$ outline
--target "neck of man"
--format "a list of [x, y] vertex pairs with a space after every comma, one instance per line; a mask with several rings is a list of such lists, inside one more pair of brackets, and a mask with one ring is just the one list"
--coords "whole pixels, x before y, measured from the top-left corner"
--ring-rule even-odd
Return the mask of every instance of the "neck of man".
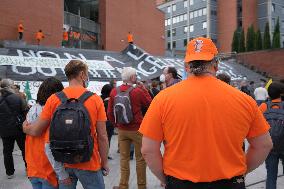
[[77, 80], [77, 79], [73, 79], [69, 81], [69, 86], [72, 87], [79, 87], [79, 86], [83, 87], [83, 83]]

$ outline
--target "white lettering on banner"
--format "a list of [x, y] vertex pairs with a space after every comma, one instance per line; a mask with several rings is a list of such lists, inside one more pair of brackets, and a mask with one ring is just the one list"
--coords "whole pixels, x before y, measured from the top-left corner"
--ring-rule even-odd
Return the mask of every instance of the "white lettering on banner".
[[[43, 53], [44, 54], [49, 54], [53, 56], [54, 56], [54, 58], [60, 59], [60, 56], [57, 54], [53, 52], [47, 51], [37, 51], [36, 53], [37, 57], [40, 57], [41, 59]], [[46, 57], [45, 55], [44, 57]]]
[[97, 77], [101, 77], [101, 75], [95, 70], [89, 69], [89, 71], [90, 75], [91, 75], [96, 78]]
[[12, 71], [17, 74], [22, 75], [26, 75], [24, 76], [31, 75], [32, 75], [36, 73], [37, 71], [35, 67], [30, 67], [28, 68], [32, 70], [29, 72], [20, 72], [17, 68], [17, 66], [12, 66]]
[[[26, 57], [8, 56], [4, 56], [0, 55], [0, 66], [3, 65], [11, 65], [25, 67], [33, 67], [52, 68], [61, 68], [66, 66], [66, 64], [71, 60], [66, 59], [48, 58], [43, 57], [39, 58], [35, 57]], [[108, 62], [99, 60], [87, 60], [86, 62], [90, 69], [99, 70], [114, 70], [114, 69]]]
[[137, 61], [141, 59], [144, 55], [149, 55], [147, 53], [143, 53], [142, 55], [138, 57], [134, 54], [131, 53], [133, 52], [128, 51], [127, 54], [129, 56], [135, 60]]
[[110, 78], [116, 78], [116, 77], [115, 73], [111, 70], [103, 70], [107, 77]]
[[25, 54], [27, 57], [36, 57], [36, 56], [33, 50], [29, 50], [29, 53], [21, 50], [17, 50], [18, 56], [23, 57], [24, 57]]
[[153, 56], [149, 56], [147, 57], [146, 57], [144, 61], [145, 61], [153, 65], [158, 67], [159, 69], [163, 69], [167, 67], [166, 63], [165, 65], [164, 62], [160, 61], [159, 61], [155, 59], [154, 58]]
[[45, 76], [49, 77], [53, 77], [57, 75], [57, 73], [55, 69], [56, 68], [44, 68], [45, 69], [50, 69], [51, 72], [49, 73], [44, 72], [43, 70], [44, 69], [40, 67], [37, 67], [37, 71]]
[[123, 65], [126, 64], [110, 56], [105, 55], [104, 58], [105, 61], [110, 62], [116, 62]]
[[156, 66], [151, 67], [149, 70], [151, 71], [152, 69], [152, 72], [146, 71], [146, 70], [142, 68], [142, 65], [146, 62], [142, 61], [138, 64], [137, 68], [139, 68], [137, 69], [144, 73], [149, 75], [154, 74], [158, 71], [155, 67]]
[[67, 58], [68, 59], [75, 59], [80, 60], [87, 61], [87, 60], [84, 55], [80, 53], [78, 55], [80, 56], [78, 57], [74, 55], [72, 55], [68, 53], [64, 53], [64, 54]]

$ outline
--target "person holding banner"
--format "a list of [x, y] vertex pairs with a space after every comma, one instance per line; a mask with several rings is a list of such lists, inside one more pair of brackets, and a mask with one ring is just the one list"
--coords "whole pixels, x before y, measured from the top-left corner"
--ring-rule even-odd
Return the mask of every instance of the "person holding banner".
[[45, 37], [43, 32], [41, 31], [43, 30], [40, 30], [36, 33], [36, 37], [37, 45], [40, 45], [40, 43]]

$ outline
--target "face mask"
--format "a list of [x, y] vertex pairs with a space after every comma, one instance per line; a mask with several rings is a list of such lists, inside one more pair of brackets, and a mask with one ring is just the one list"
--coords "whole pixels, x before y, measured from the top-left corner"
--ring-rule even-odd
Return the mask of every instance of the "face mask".
[[184, 68], [183, 73], [182, 80], [186, 80], [188, 78], [188, 74], [186, 70]]
[[165, 75], [163, 73], [160, 77], [160, 82], [163, 82], [164, 84], [165, 80]]
[[89, 84], [89, 79], [88, 77], [86, 81], [84, 81], [84, 85], [86, 85], [83, 87], [88, 88]]

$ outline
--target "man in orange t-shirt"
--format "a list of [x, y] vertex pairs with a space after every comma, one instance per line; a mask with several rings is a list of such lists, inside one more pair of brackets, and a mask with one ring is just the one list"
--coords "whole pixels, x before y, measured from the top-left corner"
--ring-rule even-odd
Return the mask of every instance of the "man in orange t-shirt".
[[133, 41], [133, 35], [130, 31], [127, 36], [127, 39], [129, 44], [133, 44], [134, 39]]
[[18, 26], [19, 40], [22, 40], [23, 39], [24, 27], [22, 22], [21, 20]]
[[[187, 49], [185, 61], [185, 69], [189, 75], [187, 79], [160, 92], [153, 100], [146, 114], [139, 130], [143, 134], [142, 153], [150, 169], [160, 180], [167, 189], [183, 189], [187, 188], [218, 189], [224, 188], [229, 189], [245, 189], [245, 184], [243, 175], [255, 169], [264, 161], [272, 147], [271, 139], [268, 132], [269, 126], [253, 99], [247, 95], [219, 80], [215, 76], [218, 69], [218, 60], [214, 57], [218, 54], [217, 49], [211, 39], [205, 38], [197, 38], [189, 42]], [[250, 144], [247, 154], [242, 150], [243, 143], [246, 138]], [[161, 142], [165, 147], [165, 151], [163, 157], [160, 150]]]
[[[59, 188], [76, 189], [77, 181], [80, 181], [84, 189], [91, 188], [105, 189], [103, 175], [101, 169], [103, 169], [104, 174], [107, 175], [109, 170], [107, 159], [108, 151], [108, 141], [105, 122], [106, 122], [106, 115], [103, 102], [101, 98], [95, 94], [87, 99], [84, 104], [90, 115], [91, 129], [94, 144], [93, 151], [90, 161], [82, 163], [68, 164], [64, 164], [65, 169], [69, 174], [69, 178], [63, 180], [59, 180]], [[71, 60], [66, 66], [64, 70], [69, 82], [69, 86], [63, 90], [64, 94], [69, 98], [73, 98], [78, 99], [81, 95], [87, 91], [89, 79], [88, 78], [88, 68], [86, 64], [79, 60]], [[57, 107], [61, 104], [60, 99], [56, 95], [52, 95], [47, 101], [39, 119], [34, 124], [30, 125], [24, 124], [24, 132], [30, 135], [35, 136], [40, 135], [44, 130], [48, 129], [47, 132], [46, 143], [49, 143], [49, 124]], [[54, 161], [52, 166], [56, 167]], [[61, 170], [55, 169], [55, 171], [63, 171]]]
[[40, 43], [45, 37], [42, 31], [43, 30], [39, 30], [36, 34], [37, 45], [40, 45]]
[[69, 38], [69, 35], [65, 28], [64, 27], [63, 35], [62, 46], [65, 47], [67, 46]]

